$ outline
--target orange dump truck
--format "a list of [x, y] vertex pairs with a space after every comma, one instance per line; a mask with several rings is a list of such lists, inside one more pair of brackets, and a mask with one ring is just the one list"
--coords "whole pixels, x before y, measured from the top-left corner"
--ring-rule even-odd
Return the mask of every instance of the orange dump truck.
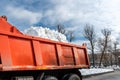
[[50, 40], [37, 37], [30, 36], [22, 34], [17, 28], [7, 22], [7, 18], [5, 16], [1, 16], [0, 19], [0, 80], [82, 80], [80, 71], [78, 70], [84, 68], [89, 68], [89, 61], [86, 47], [85, 45], [79, 46], [73, 44], [60, 42]]

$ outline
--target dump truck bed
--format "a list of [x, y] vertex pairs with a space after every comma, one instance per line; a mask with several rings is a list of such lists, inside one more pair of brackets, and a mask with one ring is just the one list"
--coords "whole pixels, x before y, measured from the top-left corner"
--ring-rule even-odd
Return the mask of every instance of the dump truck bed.
[[[2, 17], [1, 19], [0, 17], [0, 71], [11, 71], [16, 70], [44, 70], [61, 69], [69, 69], [74, 68], [78, 69], [83, 68], [88, 68], [89, 66], [89, 61], [86, 46], [83, 44], [82, 46], [78, 46], [73, 44], [60, 42], [54, 41], [48, 39], [44, 39], [42, 38], [25, 35], [21, 33], [18, 29], [14, 27], [10, 24]], [[1, 24], [5, 23], [4, 24], [4, 25]]]

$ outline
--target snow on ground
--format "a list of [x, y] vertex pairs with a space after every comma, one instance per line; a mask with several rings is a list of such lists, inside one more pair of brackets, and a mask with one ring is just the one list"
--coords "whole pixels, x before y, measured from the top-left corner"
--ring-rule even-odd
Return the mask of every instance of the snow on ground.
[[110, 69], [106, 68], [108, 69], [97, 68], [94, 68], [90, 69], [80, 69], [81, 74], [84, 76], [90, 75], [103, 73], [110, 72], [114, 71], [114, 69], [110, 68], [112, 69], [108, 68]]
[[120, 70], [120, 66], [116, 65], [118, 66], [114, 65], [113, 66], [109, 66], [106, 68], [113, 68], [115, 70]]
[[50, 28], [44, 28], [40, 26], [39, 27], [35, 27], [31, 26], [30, 28], [24, 30], [23, 33], [26, 34], [39, 37], [44, 38], [45, 38], [57, 41], [66, 42], [67, 42], [66, 36], [64, 34], [58, 33], [60, 32], [53, 30], [48, 29]]

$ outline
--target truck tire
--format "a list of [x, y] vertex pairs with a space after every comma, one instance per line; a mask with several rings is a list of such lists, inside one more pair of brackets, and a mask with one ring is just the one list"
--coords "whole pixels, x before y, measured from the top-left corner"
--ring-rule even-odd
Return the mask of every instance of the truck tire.
[[63, 80], [83, 80], [76, 74], [70, 74], [66, 76], [66, 74]]
[[59, 80], [54, 76], [46, 76], [41, 80]]

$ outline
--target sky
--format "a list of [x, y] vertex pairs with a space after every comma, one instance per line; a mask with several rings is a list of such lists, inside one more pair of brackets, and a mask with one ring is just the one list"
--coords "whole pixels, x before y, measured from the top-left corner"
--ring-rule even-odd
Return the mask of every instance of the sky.
[[89, 24], [93, 25], [97, 35], [100, 37], [101, 34], [100, 33], [101, 29], [108, 28], [112, 30], [112, 39], [114, 40], [119, 37], [120, 30], [119, 25], [120, 27], [120, 0], [1, 0], [0, 5], [0, 15], [5, 15], [8, 17], [8, 21], [15, 26], [20, 30], [23, 31], [23, 30], [28, 28], [33, 25], [40, 25], [54, 29], [57, 24], [63, 24], [67, 30], [73, 30], [76, 38], [74, 41], [75, 43], [79, 43], [84, 40], [83, 35], [83, 28], [85, 24]]

